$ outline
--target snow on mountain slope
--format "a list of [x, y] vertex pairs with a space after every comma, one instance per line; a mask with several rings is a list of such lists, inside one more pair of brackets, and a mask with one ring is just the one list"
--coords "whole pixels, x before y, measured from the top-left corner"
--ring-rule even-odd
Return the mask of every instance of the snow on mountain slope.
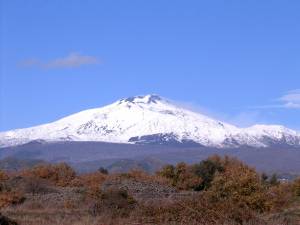
[[110, 105], [100, 108], [87, 110], [77, 113], [54, 122], [34, 127], [9, 131], [0, 133], [0, 147], [17, 145], [26, 143], [34, 140], [57, 141], [97, 141], [121, 143], [137, 143], [174, 142], [179, 143], [192, 142], [206, 146], [221, 147], [237, 147], [243, 145], [258, 147], [264, 147], [274, 144], [286, 144], [300, 146], [300, 134], [295, 131], [279, 126], [256, 125], [249, 128], [239, 128], [232, 125], [215, 120], [201, 114], [190, 111], [177, 106], [169, 101], [156, 95], [148, 95], [144, 96], [138, 96], [120, 100]]

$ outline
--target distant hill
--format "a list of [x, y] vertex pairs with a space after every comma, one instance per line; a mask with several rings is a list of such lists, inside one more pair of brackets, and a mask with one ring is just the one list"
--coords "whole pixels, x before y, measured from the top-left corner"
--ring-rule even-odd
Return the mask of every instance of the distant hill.
[[46, 163], [46, 161], [37, 159], [20, 159], [12, 157], [7, 157], [5, 158], [0, 160], [0, 170], [11, 171], [16, 171], [27, 168], [31, 168], [37, 165]]
[[[147, 145], [117, 144], [97, 142], [69, 142], [48, 143], [44, 142], [33, 142], [14, 147], [0, 148], [0, 160], [9, 157], [22, 160], [40, 160], [54, 163], [59, 162], [66, 162], [72, 165], [77, 171], [86, 172], [96, 170], [100, 167], [110, 167], [115, 170], [119, 167], [125, 169], [131, 168], [135, 166], [146, 168], [154, 168], [162, 163], [176, 163], [182, 161], [189, 163], [194, 163], [204, 159], [213, 154], [226, 155], [235, 156], [248, 164], [255, 167], [260, 171], [271, 172], [275, 172], [281, 174], [300, 173], [300, 148], [278, 148], [259, 148], [259, 149], [247, 147], [222, 149], [214, 148], [209, 148], [201, 146], [195, 147], [184, 147], [160, 145]], [[144, 159], [152, 159], [154, 164], [150, 166], [150, 161], [145, 162]]]

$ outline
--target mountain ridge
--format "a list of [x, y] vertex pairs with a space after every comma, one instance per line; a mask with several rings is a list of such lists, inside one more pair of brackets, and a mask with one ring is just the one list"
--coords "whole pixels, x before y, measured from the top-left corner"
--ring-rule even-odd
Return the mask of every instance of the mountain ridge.
[[256, 125], [246, 128], [240, 128], [235, 126], [183, 108], [166, 99], [154, 94], [150, 95], [138, 96], [121, 99], [109, 105], [103, 107], [85, 110], [65, 117], [53, 122], [33, 127], [8, 131], [4, 132], [0, 132], [0, 147], [14, 146], [36, 140], [40, 140], [49, 142], [62, 141], [96, 141], [116, 143], [147, 144], [166, 144], [170, 143], [177, 144], [198, 144], [203, 146], [220, 148], [245, 146], [258, 147], [267, 147], [278, 144], [286, 144], [292, 146], [300, 146], [300, 133], [279, 125]]

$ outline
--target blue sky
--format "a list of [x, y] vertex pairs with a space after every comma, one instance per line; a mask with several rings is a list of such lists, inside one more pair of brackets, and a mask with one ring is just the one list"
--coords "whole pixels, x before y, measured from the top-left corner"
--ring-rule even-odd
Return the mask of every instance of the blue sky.
[[142, 94], [155, 93], [180, 102], [219, 119], [242, 126], [246, 126], [256, 123], [276, 123], [300, 130], [300, 1], [253, 0], [239, 1], [230, 0], [202, 1], [173, 1], [160, 0], [142, 1], [138, 0], [118, 1], [107, 0], [65, 1], [57, 0], [33, 1], [1, 0], [0, 69], [0, 130], [28, 127], [51, 121], [81, 110], [102, 106], [124, 97]]

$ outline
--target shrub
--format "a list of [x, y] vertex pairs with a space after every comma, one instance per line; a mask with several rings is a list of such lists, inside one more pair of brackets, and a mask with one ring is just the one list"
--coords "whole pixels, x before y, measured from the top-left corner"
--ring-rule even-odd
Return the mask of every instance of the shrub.
[[34, 177], [27, 177], [23, 182], [20, 188], [24, 193], [29, 193], [33, 195], [40, 194], [44, 194], [50, 191], [49, 183], [45, 180], [40, 178]]
[[[222, 204], [213, 204], [205, 193], [205, 191], [192, 196], [188, 196], [172, 201], [166, 199], [158, 203], [154, 202], [150, 204], [139, 205], [133, 214], [136, 219], [137, 217], [140, 224], [192, 224], [197, 224], [220, 225], [220, 224], [227, 225], [246, 224], [247, 221], [254, 221], [256, 217], [255, 213], [247, 208], [240, 207], [229, 202], [224, 201]], [[240, 223], [236, 221], [243, 221]]]
[[300, 178], [299, 178], [295, 180], [292, 185], [293, 192], [295, 196], [300, 197]]
[[198, 190], [198, 191], [207, 189], [209, 188], [212, 181], [216, 172], [221, 172], [224, 170], [224, 166], [222, 165], [221, 158], [217, 156], [212, 156], [214, 157], [211, 157], [206, 160], [202, 161], [198, 164], [196, 164], [193, 166], [193, 170], [196, 175], [200, 177], [201, 177], [202, 181], [198, 187], [194, 190]]
[[271, 186], [267, 191], [266, 193], [267, 197], [267, 203], [270, 210], [275, 211], [281, 210], [282, 208], [286, 207], [291, 203], [292, 195], [292, 188], [290, 184], [279, 184], [277, 185]]
[[180, 190], [197, 190], [199, 186], [203, 183], [203, 181], [200, 177], [195, 174], [192, 167], [187, 165], [184, 163], [178, 163], [175, 168], [175, 180], [174, 178], [175, 186]]
[[266, 185], [267, 183], [268, 185], [268, 180], [269, 178], [267, 174], [266, 173], [262, 173], [261, 175], [261, 179], [262, 183]]
[[278, 181], [277, 174], [272, 174], [271, 178], [270, 176], [269, 184], [272, 186], [278, 185], [280, 182]]
[[175, 167], [172, 165], [167, 165], [165, 166], [161, 169], [162, 170], [157, 171], [157, 175], [164, 177], [168, 179], [173, 180], [175, 177]]
[[108, 170], [102, 167], [101, 166], [98, 170], [98, 172], [102, 173], [103, 174], [108, 174]]
[[211, 183], [211, 187], [209, 188], [208, 192], [213, 202], [220, 202], [224, 201], [231, 202], [242, 207], [248, 207], [253, 210], [257, 212], [263, 212], [268, 210], [267, 199], [266, 200], [265, 189], [261, 183], [259, 175], [257, 174], [255, 170], [250, 168], [242, 163], [234, 159], [228, 159], [227, 157], [223, 172], [217, 174]]
[[129, 196], [126, 190], [111, 188], [111, 189], [104, 191], [101, 195], [97, 202], [90, 208], [90, 212], [93, 216], [105, 214], [107, 215], [111, 215], [113, 217], [119, 216], [121, 217], [128, 216], [130, 212], [135, 208], [136, 202], [133, 198], [134, 197]]
[[8, 179], [8, 176], [4, 171], [0, 170], [0, 182], [2, 182]]
[[[228, 225], [247, 224], [288, 224], [286, 218], [295, 218], [299, 205], [298, 199], [291, 195], [300, 196], [300, 179], [295, 180], [292, 184], [273, 182], [265, 175], [261, 175], [251, 168], [234, 158], [213, 156], [195, 165], [189, 165], [185, 163], [179, 163], [175, 166], [167, 165], [155, 175], [151, 175], [139, 170], [135, 170], [122, 174], [106, 174], [101, 171], [86, 174], [78, 175], [66, 164], [48, 165], [38, 166], [20, 173], [8, 175], [0, 171], [0, 183], [3, 187], [0, 191], [0, 207], [10, 216], [25, 224], [32, 220], [32, 224], [98, 224], [192, 224]], [[24, 202], [23, 192], [34, 194], [25, 196], [29, 199], [19, 207], [6, 207]], [[56, 187], [53, 194], [46, 194], [52, 184], [64, 187]], [[282, 223], [276, 223], [278, 215], [282, 216]], [[176, 191], [171, 185], [180, 190], [198, 190], [196, 191]], [[293, 219], [290, 224], [298, 224]], [[128, 194], [129, 193], [136, 198], [138, 202]], [[85, 217], [90, 220], [83, 222]], [[30, 217], [24, 214], [28, 212]]]
[[5, 183], [8, 179], [9, 178], [7, 174], [3, 171], [0, 170], [0, 192], [3, 191], [4, 191], [5, 187]]
[[25, 199], [23, 195], [21, 193], [17, 192], [1, 192], [0, 195], [0, 208], [12, 205], [23, 203]]
[[158, 175], [168, 179], [170, 181], [171, 185], [176, 187], [180, 190], [196, 190], [202, 182], [202, 179], [194, 173], [192, 167], [182, 162], [176, 165], [176, 167], [172, 166], [173, 165], [168, 165], [162, 168], [162, 170], [157, 173]]
[[155, 176], [151, 175], [144, 171], [139, 169], [135, 169], [131, 170], [127, 173], [116, 174], [108, 176], [111, 178], [120, 179], [126, 178], [124, 179], [129, 179], [137, 181], [152, 182], [156, 182], [162, 184], [169, 184], [169, 180], [164, 177], [160, 176]]
[[76, 173], [75, 172], [70, 166], [65, 163], [58, 163], [60, 164], [50, 165], [40, 165], [33, 168], [29, 170], [24, 171], [23, 174], [24, 176], [31, 177], [39, 178], [47, 180], [55, 184], [55, 185], [64, 187], [70, 185], [72, 180], [76, 177]]
[[85, 187], [87, 191], [88, 197], [96, 198], [97, 199], [101, 195], [101, 191], [100, 188], [102, 183], [106, 180], [107, 176], [107, 175], [97, 171], [97, 172], [85, 174], [82, 175], [73, 180], [71, 184], [73, 186], [81, 187]]

